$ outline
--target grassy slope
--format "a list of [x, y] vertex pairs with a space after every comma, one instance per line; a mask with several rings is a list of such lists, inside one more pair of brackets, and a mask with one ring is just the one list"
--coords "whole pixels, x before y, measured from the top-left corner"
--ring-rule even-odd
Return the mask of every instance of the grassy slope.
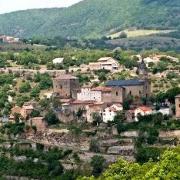
[[180, 26], [179, 22], [180, 12], [180, 0], [173, 0], [173, 2], [170, 0], [85, 0], [71, 7], [62, 9], [55, 9], [33, 10], [24, 11], [18, 12], [2, 15], [0, 15], [0, 33], [3, 33], [17, 35], [23, 37], [30, 37], [36, 35], [48, 36], [52, 37], [57, 35], [67, 37], [67, 36], [74, 37], [96, 37], [107, 34], [110, 31], [118, 31], [130, 27], [134, 27], [134, 26], [142, 28], [146, 27], [155, 28], [176, 28]]

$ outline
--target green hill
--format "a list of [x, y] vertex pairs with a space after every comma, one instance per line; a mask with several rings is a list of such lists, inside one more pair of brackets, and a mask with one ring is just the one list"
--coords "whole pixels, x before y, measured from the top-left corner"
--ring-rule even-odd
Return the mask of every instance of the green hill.
[[85, 0], [81, 2], [68, 8], [57, 8], [49, 9], [31, 10], [21, 11], [0, 15], [0, 34], [6, 34], [13, 35], [21, 37], [44, 36], [49, 37], [59, 36], [66, 37], [96, 37], [103, 36], [111, 32], [117, 32], [124, 29], [135, 27], [139, 28], [158, 29], [175, 29], [180, 28], [180, 0]]

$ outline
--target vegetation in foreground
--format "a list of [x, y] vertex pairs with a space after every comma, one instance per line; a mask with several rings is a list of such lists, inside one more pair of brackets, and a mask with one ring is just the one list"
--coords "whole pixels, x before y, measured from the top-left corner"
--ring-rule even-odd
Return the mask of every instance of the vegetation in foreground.
[[120, 179], [127, 180], [131, 179], [136, 180], [141, 179], [145, 180], [146, 179], [167, 179], [171, 180], [180, 179], [180, 147], [177, 147], [177, 148], [165, 151], [159, 158], [159, 162], [154, 162], [150, 160], [146, 163], [142, 164], [128, 162], [122, 159], [119, 159], [119, 161], [109, 167], [108, 168], [100, 177], [86, 177], [78, 178], [78, 180], [96, 180], [94, 179], [103, 180], [115, 180]]

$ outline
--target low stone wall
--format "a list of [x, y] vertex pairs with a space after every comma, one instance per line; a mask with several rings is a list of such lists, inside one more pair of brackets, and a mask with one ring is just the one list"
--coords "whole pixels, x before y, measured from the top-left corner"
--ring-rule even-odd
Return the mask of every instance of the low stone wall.
[[126, 132], [122, 132], [120, 135], [123, 137], [138, 137], [139, 134], [138, 131], [124, 131]]
[[180, 140], [180, 130], [174, 130], [172, 131], [160, 131], [159, 136], [161, 138], [179, 138]]

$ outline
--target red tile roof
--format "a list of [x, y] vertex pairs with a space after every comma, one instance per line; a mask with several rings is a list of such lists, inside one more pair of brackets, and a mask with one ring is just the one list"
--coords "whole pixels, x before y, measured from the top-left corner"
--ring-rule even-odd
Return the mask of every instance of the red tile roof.
[[152, 111], [152, 108], [145, 106], [141, 106], [137, 108], [140, 109], [145, 112], [150, 111]]

